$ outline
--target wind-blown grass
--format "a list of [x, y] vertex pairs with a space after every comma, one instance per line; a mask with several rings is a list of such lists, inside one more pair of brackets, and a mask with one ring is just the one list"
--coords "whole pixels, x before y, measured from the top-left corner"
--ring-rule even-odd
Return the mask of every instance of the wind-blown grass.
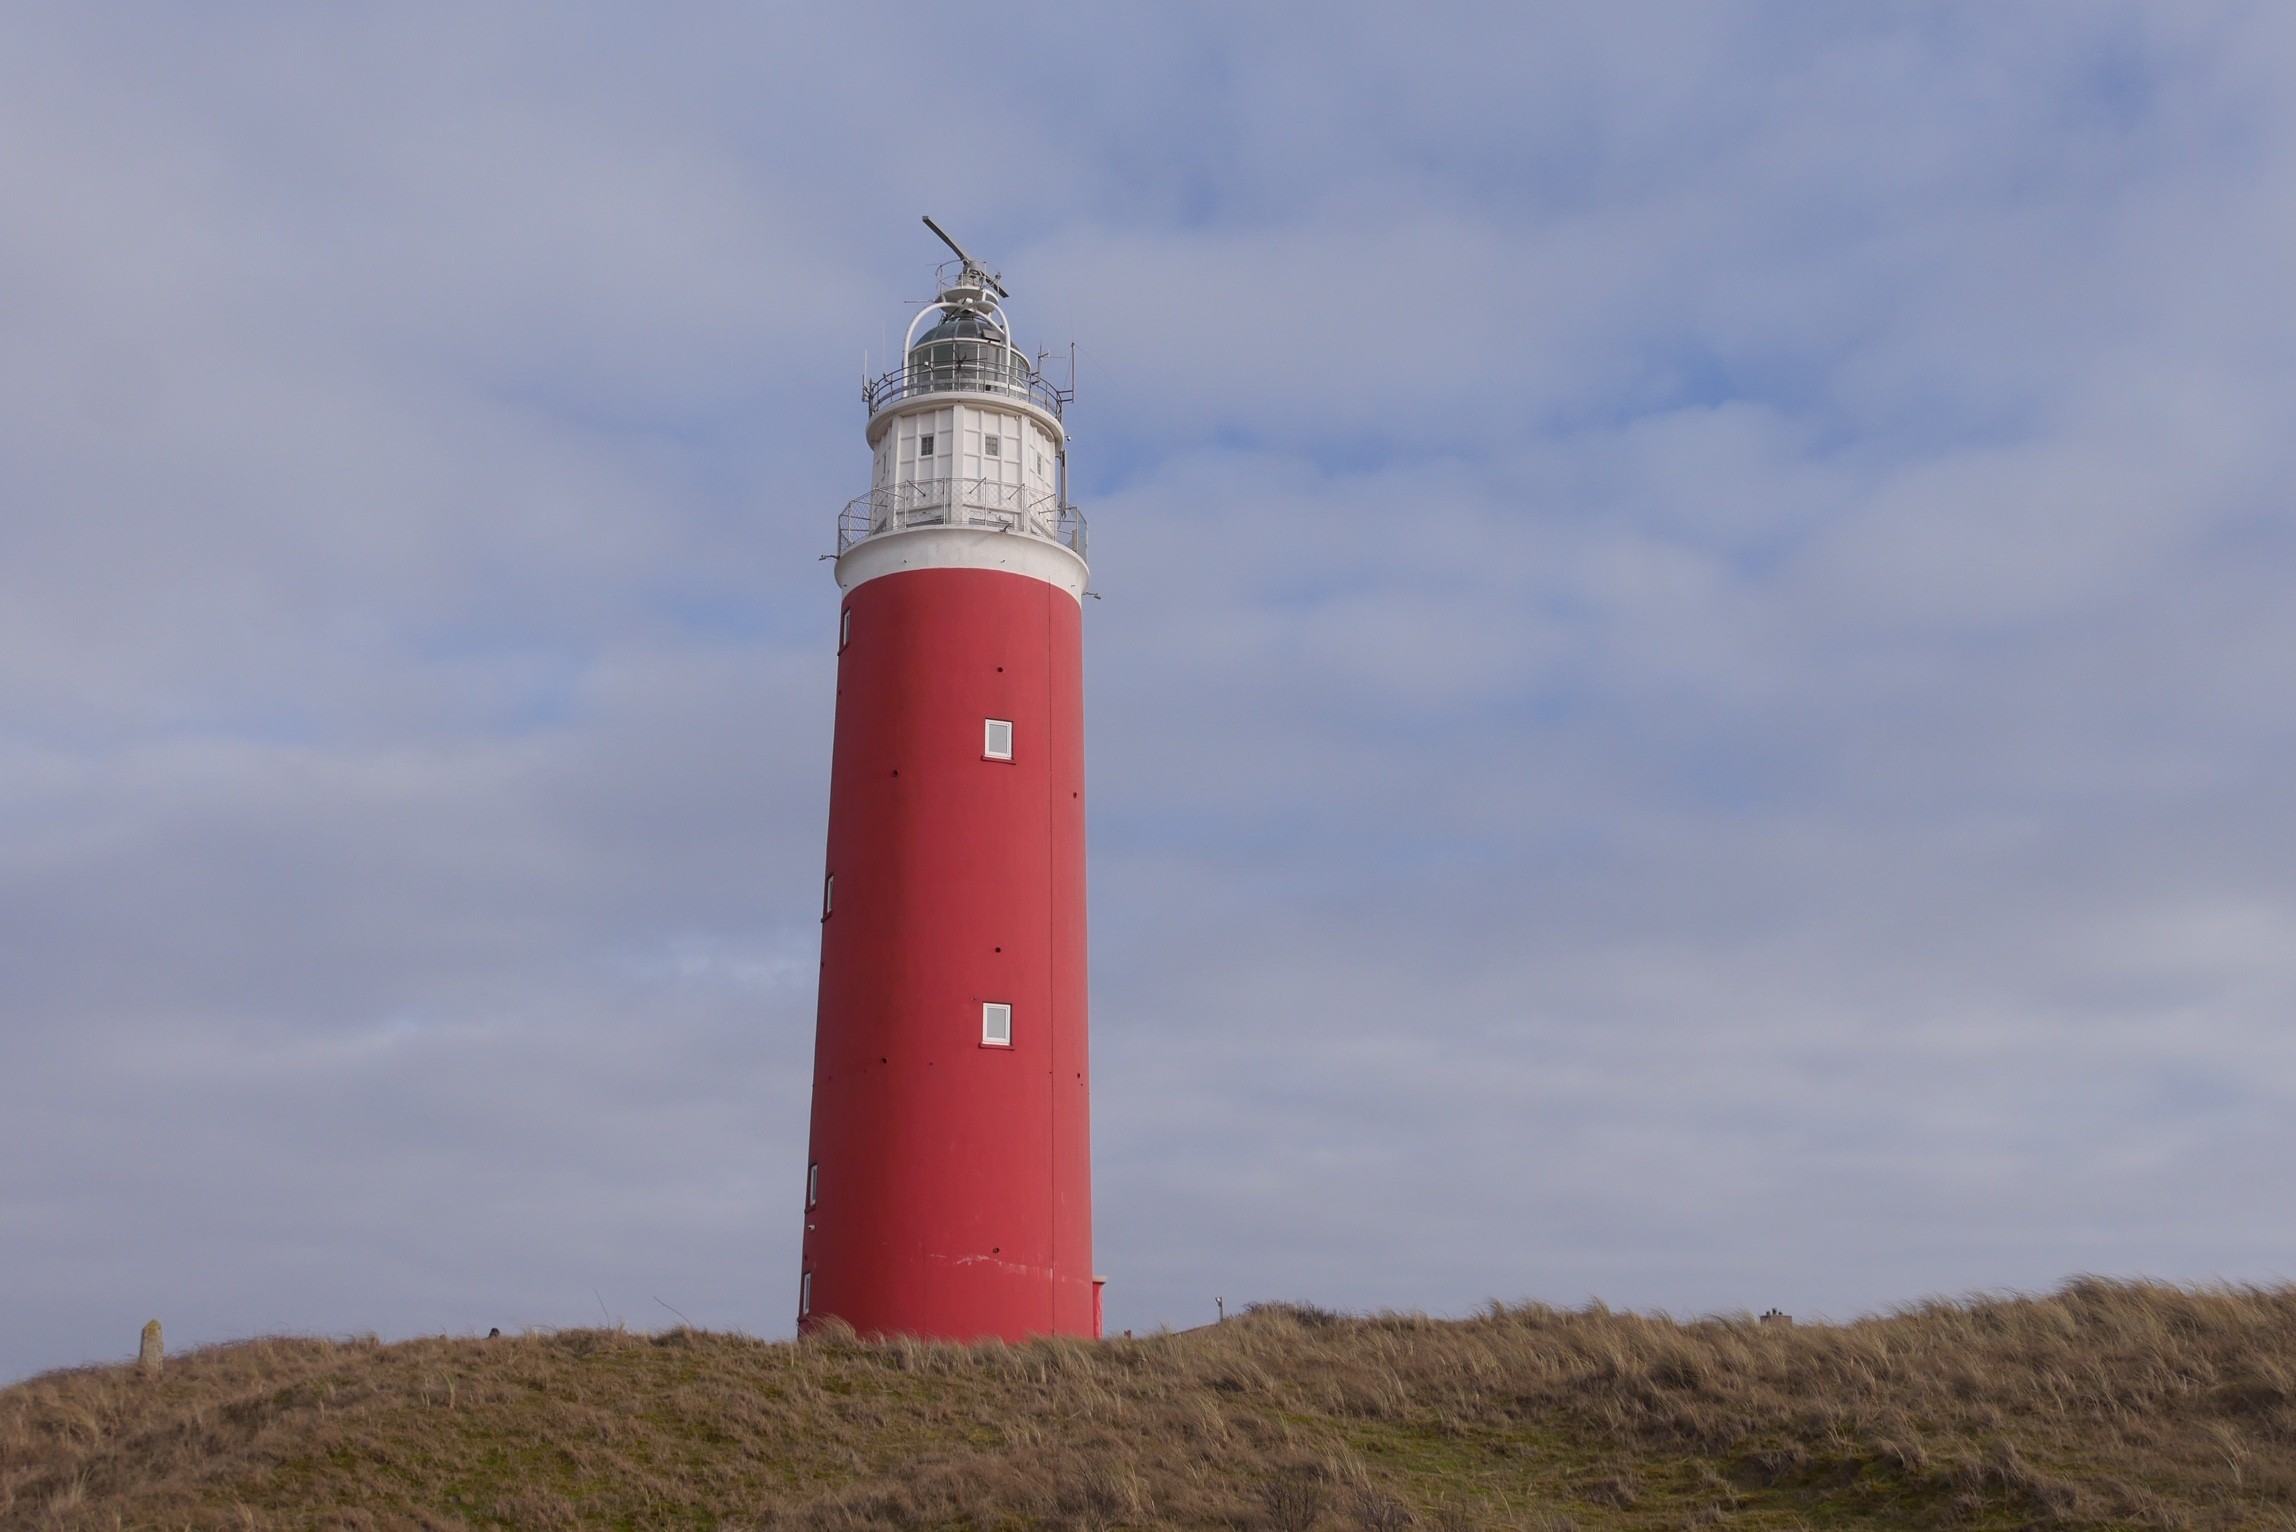
[[830, 1336], [787, 1344], [681, 1329], [654, 1335], [580, 1330], [494, 1340], [251, 1340], [172, 1358], [156, 1380], [125, 1366], [55, 1372], [0, 1392], [0, 1526], [33, 1528], [514, 1528], [1233, 1527], [1282, 1532], [1403, 1526], [1569, 1528], [1908, 1526], [2296, 1527], [2296, 1288], [2199, 1290], [2082, 1280], [2051, 1296], [1936, 1303], [1852, 1324], [1790, 1326], [1502, 1305], [1460, 1322], [1265, 1304], [1222, 1326], [1137, 1339], [970, 1346]]

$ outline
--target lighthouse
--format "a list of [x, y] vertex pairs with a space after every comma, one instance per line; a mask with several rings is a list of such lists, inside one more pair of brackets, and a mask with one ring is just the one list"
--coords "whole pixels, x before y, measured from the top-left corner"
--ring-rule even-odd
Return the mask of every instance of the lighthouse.
[[956, 255], [956, 275], [908, 326], [900, 366], [864, 385], [871, 489], [846, 505], [838, 527], [837, 694], [821, 916], [821, 967], [798, 1305], [801, 1332], [839, 1318], [864, 1334], [969, 1339], [1100, 1333], [1100, 1285], [1092, 1272], [1081, 623], [1087, 573], [1084, 519], [1069, 502], [1062, 392], [1014, 344], [1001, 282], [926, 218]]

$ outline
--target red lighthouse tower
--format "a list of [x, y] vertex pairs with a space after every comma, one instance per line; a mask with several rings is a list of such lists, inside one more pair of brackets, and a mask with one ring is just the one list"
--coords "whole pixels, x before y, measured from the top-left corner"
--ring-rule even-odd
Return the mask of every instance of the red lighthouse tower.
[[801, 1330], [838, 1317], [864, 1333], [970, 1338], [1099, 1333], [1099, 1290], [1092, 1273], [1080, 606], [1087, 576], [1083, 519], [1067, 501], [1063, 393], [1049, 386], [1012, 343], [999, 281], [926, 219], [958, 255], [958, 275], [909, 327], [902, 367], [865, 386], [873, 487], [846, 507], [839, 526], [838, 686], [822, 923], [822, 958], [799, 1308]]

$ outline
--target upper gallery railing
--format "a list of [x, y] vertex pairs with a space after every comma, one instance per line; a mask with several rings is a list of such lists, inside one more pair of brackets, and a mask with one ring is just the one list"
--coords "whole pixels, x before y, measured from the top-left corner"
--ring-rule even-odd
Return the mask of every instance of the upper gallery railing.
[[1000, 346], [944, 343], [917, 349], [922, 353], [976, 349], [985, 354], [949, 359], [937, 356], [912, 362], [863, 385], [864, 400], [870, 415], [905, 399], [925, 394], [959, 392], [998, 395], [1030, 403], [1059, 419], [1069, 393], [1053, 386], [1016, 354]]

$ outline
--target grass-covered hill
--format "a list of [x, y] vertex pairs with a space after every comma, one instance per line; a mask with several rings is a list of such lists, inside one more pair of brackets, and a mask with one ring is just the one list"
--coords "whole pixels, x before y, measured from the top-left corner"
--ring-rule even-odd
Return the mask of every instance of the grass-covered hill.
[[2296, 1527], [2296, 1288], [2200, 1291], [2082, 1280], [2051, 1297], [1945, 1303], [1838, 1327], [1499, 1306], [1463, 1322], [1264, 1306], [1218, 1327], [1137, 1339], [973, 1347], [832, 1337], [791, 1345], [702, 1332], [571, 1331], [489, 1340], [259, 1340], [184, 1354], [149, 1379], [128, 1366], [54, 1372], [0, 1392], [0, 1525], [8, 1528], [1201, 1527], [1264, 1529], [2023, 1526]]

